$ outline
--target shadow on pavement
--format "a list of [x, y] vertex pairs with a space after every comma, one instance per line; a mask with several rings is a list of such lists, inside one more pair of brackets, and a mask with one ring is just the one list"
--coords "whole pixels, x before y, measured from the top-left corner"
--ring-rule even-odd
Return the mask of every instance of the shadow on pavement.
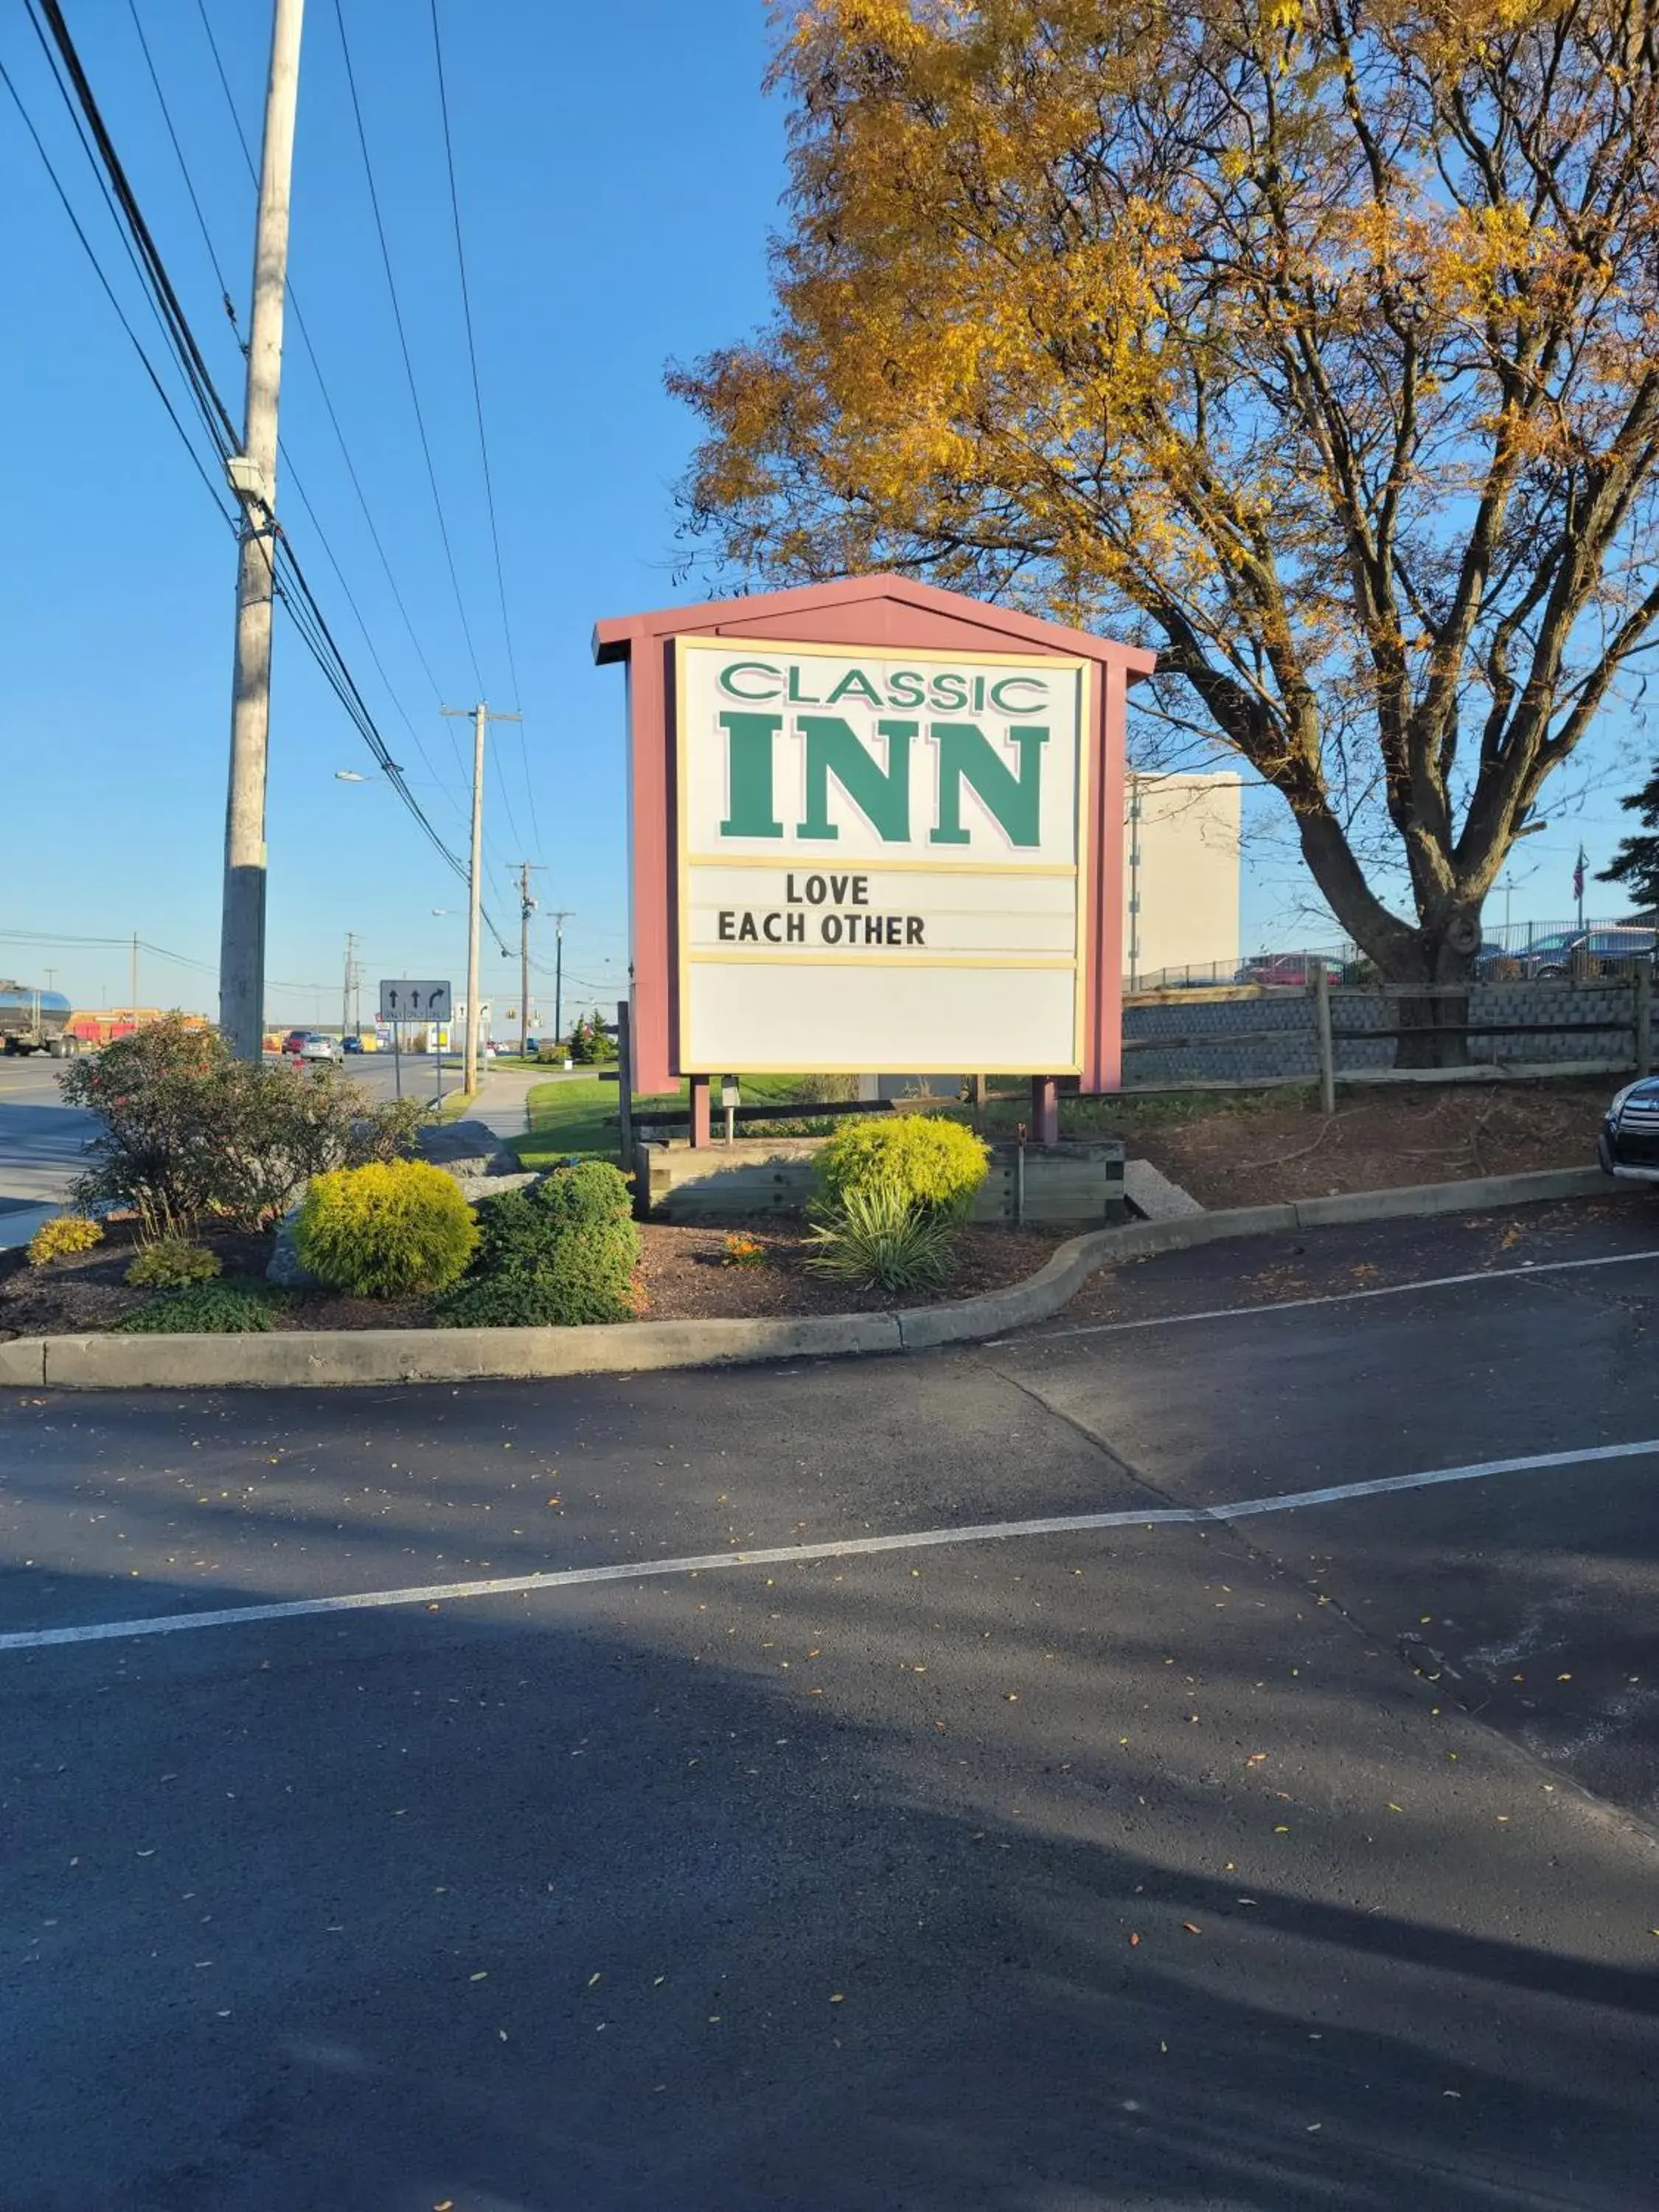
[[[8, 1658], [6, 1936], [18, 1967], [2, 2203], [36, 2212], [393, 2212], [448, 2203], [457, 2212], [1085, 2211], [1476, 2211], [1555, 2205], [1608, 2212], [1651, 2202], [1656, 1984], [1631, 1932], [1653, 1880], [1607, 1826], [1562, 1800], [1542, 1811], [1511, 1756], [1456, 1722], [1455, 1752], [1407, 1674], [1289, 1583], [1185, 1530], [1153, 1546], [1075, 1543], [978, 1557], [581, 1590], [553, 1601], [320, 1620]], [[106, 1618], [129, 1593], [116, 1577], [66, 1589], [54, 1601]], [[199, 1600], [184, 1579], [150, 1601]]]

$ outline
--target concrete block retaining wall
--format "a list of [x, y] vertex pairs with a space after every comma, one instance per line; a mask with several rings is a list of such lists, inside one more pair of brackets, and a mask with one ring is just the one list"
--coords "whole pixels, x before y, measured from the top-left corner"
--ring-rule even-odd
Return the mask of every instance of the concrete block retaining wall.
[[[1306, 992], [1289, 991], [1234, 1000], [1205, 999], [1189, 1005], [1173, 996], [1147, 1004], [1126, 1006], [1123, 1015], [1125, 1088], [1201, 1080], [1318, 1079], [1313, 1000]], [[1471, 1058], [1500, 1066], [1616, 1060], [1632, 1052], [1632, 994], [1627, 985], [1515, 981], [1474, 987], [1470, 994], [1471, 1016], [1509, 1023], [1607, 1021], [1605, 1031], [1473, 1037]], [[1395, 1026], [1400, 1002], [1372, 990], [1337, 987], [1330, 992], [1333, 1024], [1338, 1030]], [[1334, 1047], [1338, 1076], [1389, 1070], [1395, 1063], [1396, 1041], [1381, 1037], [1375, 1042], [1340, 1039]]]

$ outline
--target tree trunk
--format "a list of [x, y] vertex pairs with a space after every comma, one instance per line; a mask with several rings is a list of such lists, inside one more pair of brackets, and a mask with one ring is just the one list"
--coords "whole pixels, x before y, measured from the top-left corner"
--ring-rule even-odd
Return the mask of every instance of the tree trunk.
[[1408, 993], [1414, 984], [1423, 994], [1390, 1000], [1391, 1025], [1413, 1033], [1398, 1038], [1395, 1064], [1399, 1068], [1454, 1067], [1468, 1065], [1468, 988], [1480, 941], [1480, 901], [1445, 900], [1424, 912], [1415, 930], [1387, 909], [1371, 891], [1339, 826], [1323, 809], [1301, 813], [1298, 826], [1304, 855], [1332, 911], [1377, 969], [1384, 983]]
[[[1385, 982], [1403, 988], [1404, 994], [1393, 1002], [1394, 1024], [1405, 1032], [1397, 1041], [1395, 1065], [1399, 1069], [1455, 1068], [1468, 1065], [1469, 986], [1480, 940], [1479, 914], [1462, 908], [1427, 919], [1403, 958], [1399, 951], [1378, 963]], [[1412, 985], [1434, 987], [1419, 996], [1411, 994]]]

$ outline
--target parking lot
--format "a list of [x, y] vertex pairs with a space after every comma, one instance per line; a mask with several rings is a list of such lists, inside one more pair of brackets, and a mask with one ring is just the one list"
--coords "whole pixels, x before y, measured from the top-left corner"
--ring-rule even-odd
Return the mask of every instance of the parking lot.
[[27, 2211], [563, 2212], [563, 2207], [1085, 2212], [1085, 2208], [1619, 2208], [1655, 2204], [1652, 2106], [1659, 2063], [1658, 1210], [1642, 1198], [1200, 1249], [1120, 1271], [1043, 1328], [1004, 1344], [902, 1361], [346, 1394], [0, 1395], [0, 1661], [5, 1698], [3, 1930], [11, 1996], [0, 2205]]

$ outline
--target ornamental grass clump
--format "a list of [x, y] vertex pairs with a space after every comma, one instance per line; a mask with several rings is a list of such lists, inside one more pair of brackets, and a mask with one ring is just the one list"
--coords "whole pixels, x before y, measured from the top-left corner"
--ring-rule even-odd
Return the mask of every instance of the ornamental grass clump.
[[822, 1209], [810, 1233], [805, 1267], [813, 1274], [892, 1294], [939, 1288], [951, 1278], [956, 1261], [952, 1223], [946, 1216], [918, 1207], [893, 1186], [878, 1182], [867, 1188], [849, 1189], [833, 1209]]

